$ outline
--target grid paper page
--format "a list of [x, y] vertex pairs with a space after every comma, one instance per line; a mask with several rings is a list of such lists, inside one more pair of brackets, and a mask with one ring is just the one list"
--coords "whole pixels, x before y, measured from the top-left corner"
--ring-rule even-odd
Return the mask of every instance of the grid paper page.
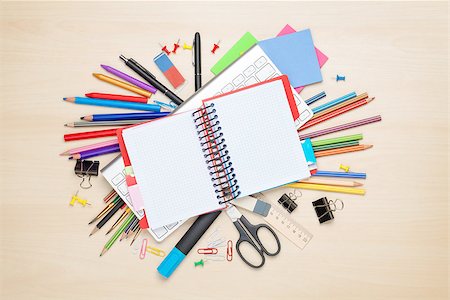
[[217, 200], [201, 147], [191, 112], [186, 112], [127, 129], [123, 131], [123, 137], [132, 166], [144, 201], [145, 211], [149, 222], [149, 226], [153, 229], [207, 212], [221, 208]]
[[214, 104], [230, 156], [241, 193], [241, 197], [309, 177], [310, 173], [295, 126], [282, 80], [276, 80], [253, 88], [241, 91], [206, 102]]

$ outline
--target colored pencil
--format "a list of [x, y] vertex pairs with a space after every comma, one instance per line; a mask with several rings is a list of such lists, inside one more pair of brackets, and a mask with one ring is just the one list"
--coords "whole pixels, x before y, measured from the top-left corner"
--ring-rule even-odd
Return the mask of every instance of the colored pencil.
[[[310, 119], [314, 119], [331, 112], [336, 110], [340, 108], [351, 104], [358, 101], [368, 98], [368, 94], [366, 93], [362, 93], [364, 94], [358, 95], [359, 96], [347, 100], [339, 104], [326, 109], [313, 115], [314, 116]], [[370, 98], [373, 100], [374, 98], [375, 97]]]
[[114, 140], [110, 140], [93, 144], [75, 148], [70, 149], [60, 154], [61, 155], [69, 155], [79, 153], [82, 151], [85, 151], [100, 148], [106, 146], [117, 144], [118, 144], [118, 140], [116, 139], [112, 139]]
[[93, 98], [110, 100], [114, 100], [130, 102], [135, 102], [140, 103], [147, 104], [151, 102], [148, 98], [140, 96], [133, 96], [123, 95], [113, 94], [99, 93], [95, 92], [93, 93], [89, 93], [85, 94], [86, 97]]
[[365, 193], [365, 189], [348, 187], [335, 186], [327, 185], [316, 184], [302, 183], [293, 183], [286, 185], [288, 187], [304, 189], [315, 190], [331, 192], [345, 193], [349, 194], [364, 195]]
[[349, 142], [344, 142], [321, 146], [313, 147], [313, 151], [315, 152], [325, 150], [335, 149], [344, 147], [355, 146], [359, 145], [359, 141], [347, 141]]
[[66, 141], [70, 141], [86, 139], [103, 137], [112, 136], [116, 136], [117, 129], [108, 129], [106, 130], [102, 130], [94, 131], [84, 132], [69, 134], [65, 134], [64, 136], [64, 140]]
[[344, 142], [359, 140], [363, 139], [363, 135], [361, 134], [353, 134], [355, 135], [351, 135], [334, 138], [312, 141], [312, 146], [315, 147], [320, 146], [333, 144], [337, 143]]
[[120, 197], [121, 196], [117, 195], [116, 196], [113, 201], [106, 206], [101, 212], [88, 223], [89, 225], [93, 223], [100, 218], [106, 214], [114, 205], [115, 204], [119, 201]]
[[135, 217], [134, 214], [130, 214], [126, 220], [114, 234], [110, 239], [105, 245], [100, 255], [101, 256], [105, 254], [111, 247], [122, 233], [123, 231], [129, 224], [133, 219]]
[[143, 113], [129, 113], [107, 114], [97, 114], [84, 116], [79, 119], [90, 122], [109, 121], [141, 120], [146, 120], [155, 119], [166, 116], [170, 114], [170, 112], [147, 112]]
[[327, 114], [321, 116], [315, 119], [310, 120], [307, 122], [299, 129], [300, 131], [313, 126], [330, 119], [340, 115], [357, 108], [367, 104], [373, 100], [374, 99], [364, 99], [346, 106], [340, 108]]
[[134, 237], [133, 238], [133, 239], [130, 244], [130, 247], [132, 245], [141, 232], [142, 231], [141, 228], [138, 228], [138, 229]]
[[134, 110], [151, 111], [160, 112], [161, 106], [154, 104], [146, 104], [131, 102], [108, 100], [91, 98], [81, 97], [68, 97], [63, 99], [66, 101], [77, 104], [99, 106], [117, 108], [130, 109]]
[[341, 154], [352, 152], [360, 151], [368, 149], [373, 147], [373, 145], [357, 145], [359, 146], [354, 146], [346, 147], [335, 149], [326, 150], [314, 152], [314, 154], [316, 158], [321, 157], [332, 155]]
[[115, 213], [117, 213], [124, 203], [123, 200], [121, 200], [117, 202], [113, 207], [100, 221], [94, 228], [90, 234], [89, 236], [91, 236], [100, 229], [113, 217]]
[[317, 184], [330, 185], [337, 186], [352, 187], [361, 186], [364, 184], [354, 181], [335, 180], [329, 179], [313, 178], [309, 178], [309, 179], [298, 181], [301, 183]]
[[148, 91], [152, 93], [153, 94], [155, 94], [157, 90], [156, 88], [133, 77], [110, 66], [105, 65], [101, 64], [101, 67], [108, 72], [140, 88]]
[[326, 97], [326, 93], [323, 91], [319, 93], [306, 100], [305, 101], [306, 104], [309, 105], [325, 97]]
[[299, 139], [303, 140], [307, 138], [313, 138], [325, 135], [332, 133], [341, 131], [361, 126], [381, 121], [382, 119], [380, 115], [376, 115], [378, 116], [375, 116], [351, 122], [328, 128], [308, 133], [303, 134], [299, 134]]
[[128, 206], [127, 208], [107, 232], [105, 235], [109, 234], [109, 233], [117, 227], [126, 217], [131, 211], [131, 210]]
[[100, 80], [111, 84], [117, 86], [135, 93], [145, 97], [150, 98], [152, 94], [148, 91], [143, 89], [127, 83], [102, 74], [97, 73], [93, 73], [93, 76]]
[[69, 157], [69, 160], [76, 159], [85, 159], [102, 155], [113, 153], [120, 152], [120, 149], [119, 144], [113, 144], [115, 145], [106, 146], [99, 148], [80, 152]]
[[117, 195], [117, 192], [113, 189], [114, 190], [110, 190], [112, 191], [108, 193], [103, 199], [104, 202], [106, 203], [110, 201], [113, 197]]
[[326, 171], [316, 171], [316, 172], [312, 174], [312, 176], [321, 177], [327, 177], [346, 178], [355, 178], [366, 179], [367, 176], [366, 173], [346, 172]]
[[93, 122], [74, 122], [65, 124], [66, 127], [78, 128], [79, 127], [87, 127], [108, 126], [124, 126], [137, 124], [148, 121], [149, 120], [124, 120], [120, 121], [113, 121]]
[[131, 229], [132, 228], [136, 225], [135, 224], [139, 222], [138, 218], [135, 218], [125, 229], [122, 234], [122, 235], [120, 239], [120, 242], [125, 236], [126, 238], [126, 236]]
[[130, 229], [126, 235], [125, 238], [126, 239], [138, 230], [139, 226], [139, 222], [136, 222], [136, 224], [133, 224], [135, 225], [131, 228]]
[[312, 112], [315, 114], [320, 112], [324, 110], [339, 104], [348, 100], [356, 97], [357, 96], [355, 92], [351, 92], [351, 93], [345, 95], [333, 100], [319, 106], [312, 109]]

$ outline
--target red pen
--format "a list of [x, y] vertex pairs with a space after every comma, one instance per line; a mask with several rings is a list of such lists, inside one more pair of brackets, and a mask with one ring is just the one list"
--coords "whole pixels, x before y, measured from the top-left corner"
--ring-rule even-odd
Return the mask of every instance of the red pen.
[[149, 99], [145, 97], [135, 96], [121, 95], [115, 94], [111, 94], [99, 93], [95, 92], [93, 93], [89, 93], [85, 94], [86, 97], [93, 98], [109, 100], [116, 100], [129, 102], [133, 102], [147, 104], [149, 103]]

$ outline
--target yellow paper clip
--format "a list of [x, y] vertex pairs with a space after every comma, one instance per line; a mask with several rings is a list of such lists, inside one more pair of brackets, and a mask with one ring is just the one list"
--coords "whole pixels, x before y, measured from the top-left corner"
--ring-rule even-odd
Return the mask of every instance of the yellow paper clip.
[[78, 190], [77, 193], [73, 196], [72, 197], [72, 198], [69, 204], [72, 206], [77, 202], [81, 204], [82, 206], [91, 205], [87, 200], [82, 199], [79, 197], [78, 196]]
[[147, 252], [148, 252], [157, 256], [164, 257], [166, 255], [164, 251], [161, 249], [149, 246], [147, 246]]
[[349, 172], [350, 168], [350, 166], [347, 166], [340, 164], [339, 169], [341, 169], [345, 171], [345, 172]]
[[193, 46], [187, 45], [185, 41], [183, 47], [184, 50], [192, 50]]

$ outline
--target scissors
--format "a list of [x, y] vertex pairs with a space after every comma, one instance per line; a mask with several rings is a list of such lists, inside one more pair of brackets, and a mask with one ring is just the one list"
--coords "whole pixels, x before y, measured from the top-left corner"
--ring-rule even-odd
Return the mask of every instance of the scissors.
[[[228, 216], [231, 220], [237, 229], [240, 235], [235, 247], [238, 254], [245, 263], [251, 267], [255, 268], [259, 268], [263, 266], [265, 262], [265, 258], [264, 254], [270, 256], [274, 256], [280, 253], [281, 247], [279, 239], [277, 235], [271, 227], [266, 224], [262, 224], [254, 225], [249, 222], [239, 211], [235, 205], [229, 203], [226, 212]], [[258, 235], [258, 231], [262, 228], [266, 228], [272, 234], [276, 241], [277, 245], [277, 250], [272, 253], [267, 250], [262, 243]], [[240, 250], [240, 245], [243, 243], [248, 243], [257, 251], [261, 258], [261, 262], [257, 265], [253, 264], [244, 257]]]

